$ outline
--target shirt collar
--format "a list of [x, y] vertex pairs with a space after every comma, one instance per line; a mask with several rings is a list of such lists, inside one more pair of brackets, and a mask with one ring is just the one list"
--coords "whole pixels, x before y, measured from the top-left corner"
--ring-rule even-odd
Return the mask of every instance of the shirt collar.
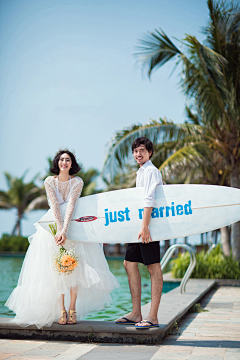
[[137, 172], [144, 170], [143, 171], [150, 165], [152, 165], [152, 164], [151, 160], [149, 160], [143, 164], [138, 170]]

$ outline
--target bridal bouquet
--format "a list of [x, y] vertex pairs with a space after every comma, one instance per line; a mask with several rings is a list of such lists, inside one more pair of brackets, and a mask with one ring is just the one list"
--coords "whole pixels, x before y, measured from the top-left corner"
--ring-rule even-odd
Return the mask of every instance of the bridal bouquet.
[[[70, 249], [68, 250], [63, 247], [60, 247], [59, 251], [53, 255], [53, 266], [55, 270], [58, 274], [68, 274], [72, 273], [77, 266], [78, 264], [79, 259], [74, 250], [75, 249]], [[57, 227], [56, 222], [55, 224], [49, 224], [50, 232], [55, 236], [57, 232]]]

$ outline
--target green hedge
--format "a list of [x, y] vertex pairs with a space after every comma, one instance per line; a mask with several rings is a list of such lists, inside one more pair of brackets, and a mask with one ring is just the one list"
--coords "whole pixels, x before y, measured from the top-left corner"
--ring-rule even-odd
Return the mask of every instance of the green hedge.
[[[238, 262], [234, 258], [225, 256], [222, 251], [220, 243], [209, 253], [202, 251], [196, 255], [197, 262], [194, 270], [190, 278], [223, 279], [240, 279], [240, 266]], [[186, 253], [179, 254], [178, 258], [174, 260], [174, 264], [172, 268], [172, 273], [173, 277], [178, 278], [182, 278], [184, 275], [190, 262], [190, 256], [188, 252], [184, 252]]]
[[27, 237], [18, 236], [14, 236], [6, 234], [3, 234], [1, 239], [0, 240], [0, 252], [26, 252], [29, 244], [28, 239]]

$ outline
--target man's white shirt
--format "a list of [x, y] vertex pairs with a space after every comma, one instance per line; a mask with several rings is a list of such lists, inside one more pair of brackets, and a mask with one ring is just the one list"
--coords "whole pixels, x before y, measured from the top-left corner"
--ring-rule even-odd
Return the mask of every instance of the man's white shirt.
[[144, 207], [154, 207], [155, 205], [155, 197], [156, 187], [159, 185], [163, 185], [162, 181], [162, 177], [160, 171], [152, 164], [151, 160], [149, 160], [141, 166], [137, 172], [136, 185], [136, 187], [144, 187]]

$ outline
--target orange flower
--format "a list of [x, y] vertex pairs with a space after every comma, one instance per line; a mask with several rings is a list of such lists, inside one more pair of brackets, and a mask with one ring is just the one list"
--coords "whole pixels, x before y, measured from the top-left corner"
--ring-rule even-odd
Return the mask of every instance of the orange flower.
[[73, 258], [72, 260], [71, 256], [67, 255], [64, 255], [61, 260], [62, 265], [64, 266], [68, 266], [72, 265]]
[[68, 267], [68, 270], [73, 270], [78, 264], [76, 262], [74, 263]]

